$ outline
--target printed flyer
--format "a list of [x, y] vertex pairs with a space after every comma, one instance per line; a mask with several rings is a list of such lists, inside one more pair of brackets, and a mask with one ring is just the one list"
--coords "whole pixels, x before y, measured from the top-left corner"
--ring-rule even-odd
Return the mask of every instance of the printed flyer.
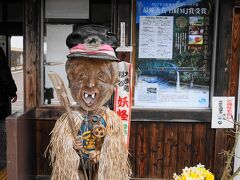
[[151, 0], [137, 0], [136, 17], [136, 35], [137, 46], [136, 70], [136, 78], [134, 96], [134, 107], [150, 107], [173, 108], [209, 108], [209, 92], [210, 88], [213, 30], [213, 17], [214, 3], [210, 0], [171, 0], [167, 1]]

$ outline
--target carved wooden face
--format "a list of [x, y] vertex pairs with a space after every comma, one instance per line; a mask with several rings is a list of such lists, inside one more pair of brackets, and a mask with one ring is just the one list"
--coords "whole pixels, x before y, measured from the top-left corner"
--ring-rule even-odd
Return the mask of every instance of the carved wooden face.
[[114, 84], [117, 82], [118, 78], [117, 74], [118, 74], [117, 62], [110, 61], [104, 60], [93, 59], [81, 58], [75, 58], [73, 59], [69, 59], [66, 64], [66, 68], [67, 76], [69, 81], [69, 85], [73, 98], [84, 110], [88, 111], [92, 111], [96, 110], [101, 106], [105, 104], [110, 98], [113, 92], [114, 88]]

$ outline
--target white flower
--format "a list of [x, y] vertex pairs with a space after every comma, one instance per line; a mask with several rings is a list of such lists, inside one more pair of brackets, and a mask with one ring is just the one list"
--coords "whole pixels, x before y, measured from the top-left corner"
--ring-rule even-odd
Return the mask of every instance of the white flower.
[[189, 175], [191, 170], [190, 168], [186, 167], [183, 169], [182, 168], [183, 173], [181, 174], [185, 175]]
[[200, 163], [196, 166], [200, 168], [204, 168], [205, 166]]

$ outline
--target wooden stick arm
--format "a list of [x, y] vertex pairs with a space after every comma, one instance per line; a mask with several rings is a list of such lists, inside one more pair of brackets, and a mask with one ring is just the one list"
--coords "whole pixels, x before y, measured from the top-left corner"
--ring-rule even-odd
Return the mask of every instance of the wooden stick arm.
[[[75, 128], [73, 115], [71, 110], [70, 103], [66, 90], [65, 86], [63, 81], [59, 75], [53, 72], [49, 72], [48, 74], [52, 82], [57, 95], [58, 99], [60, 102], [65, 108], [67, 112], [68, 116], [68, 122], [71, 129], [72, 134], [75, 140], [77, 139], [77, 132]], [[86, 174], [86, 169], [81, 152], [82, 151], [77, 152], [79, 153], [80, 158], [84, 173], [85, 177], [85, 180], [88, 180], [87, 173]]]
[[77, 133], [75, 129], [74, 120], [71, 109], [70, 104], [70, 103], [66, 90], [65, 86], [63, 81], [59, 75], [53, 72], [49, 72], [48, 74], [53, 84], [54, 88], [56, 91], [57, 96], [60, 103], [60, 104], [64, 106], [67, 112], [69, 119], [69, 125], [71, 129], [74, 139], [76, 139], [77, 135]]

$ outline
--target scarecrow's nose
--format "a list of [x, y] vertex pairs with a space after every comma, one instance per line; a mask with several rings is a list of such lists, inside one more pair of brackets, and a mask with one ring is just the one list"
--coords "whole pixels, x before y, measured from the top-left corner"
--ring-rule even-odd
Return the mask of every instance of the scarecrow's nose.
[[88, 80], [87, 86], [90, 88], [91, 88], [95, 86], [95, 80], [91, 78]]

